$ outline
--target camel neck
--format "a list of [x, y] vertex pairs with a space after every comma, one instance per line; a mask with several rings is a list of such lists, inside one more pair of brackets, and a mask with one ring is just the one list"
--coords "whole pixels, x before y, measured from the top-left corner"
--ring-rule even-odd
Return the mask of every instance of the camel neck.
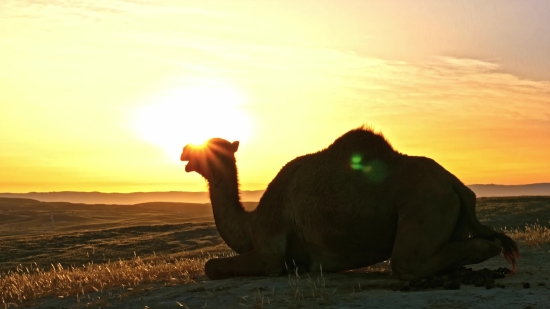
[[240, 254], [253, 250], [250, 230], [252, 213], [246, 211], [243, 207], [240, 201], [237, 172], [235, 168], [235, 173], [232, 175], [225, 175], [221, 178], [211, 183], [210, 188], [210, 197], [213, 209], [213, 213], [216, 226], [219, 233], [222, 238], [231, 249]]

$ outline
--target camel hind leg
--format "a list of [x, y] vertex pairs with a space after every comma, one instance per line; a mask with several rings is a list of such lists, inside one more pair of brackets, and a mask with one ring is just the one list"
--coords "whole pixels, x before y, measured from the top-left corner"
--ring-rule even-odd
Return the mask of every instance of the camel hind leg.
[[479, 238], [472, 238], [462, 241], [448, 243], [442, 246], [441, 249], [422, 263], [420, 268], [408, 272], [400, 275], [399, 278], [407, 280], [421, 278], [430, 276], [440, 271], [456, 267], [480, 263], [492, 257], [499, 255], [501, 251], [501, 244], [497, 241], [490, 241]]
[[258, 250], [252, 250], [252, 251], [232, 257], [222, 258], [216, 258], [208, 260], [205, 265], [205, 272], [208, 278], [213, 279], [211, 280], [229, 278], [239, 276], [252, 276], [275, 275], [280, 275], [283, 270], [281, 263], [265, 254], [261, 254]]
[[442, 270], [465, 265], [479, 263], [499, 254], [501, 250], [501, 245], [499, 241], [491, 241], [480, 238], [474, 238], [464, 239], [465, 232], [460, 214], [460, 201], [453, 191], [448, 191], [442, 194], [422, 194], [416, 201], [402, 207], [398, 212], [398, 223], [396, 237], [391, 259], [392, 270], [395, 277], [407, 280], [428, 277]]

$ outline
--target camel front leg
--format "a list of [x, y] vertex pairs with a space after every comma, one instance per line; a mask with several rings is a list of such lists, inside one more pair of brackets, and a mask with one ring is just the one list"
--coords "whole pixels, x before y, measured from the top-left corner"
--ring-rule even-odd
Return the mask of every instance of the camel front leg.
[[280, 275], [283, 271], [283, 266], [280, 261], [277, 260], [267, 254], [263, 254], [256, 250], [252, 250], [252, 251], [232, 257], [222, 258], [216, 258], [208, 260], [205, 265], [205, 272], [208, 278], [213, 280], [222, 279], [240, 276], [255, 276]]

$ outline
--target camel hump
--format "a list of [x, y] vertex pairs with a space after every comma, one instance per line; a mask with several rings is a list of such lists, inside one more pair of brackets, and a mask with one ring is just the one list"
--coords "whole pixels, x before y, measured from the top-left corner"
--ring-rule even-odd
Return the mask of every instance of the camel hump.
[[461, 205], [461, 211], [463, 211], [467, 220], [472, 236], [482, 238], [488, 240], [499, 240], [502, 247], [502, 252], [505, 258], [512, 266], [512, 272], [514, 272], [516, 268], [516, 260], [519, 256], [519, 253], [517, 245], [510, 237], [503, 233], [495, 231], [495, 230], [488, 226], [481, 224], [477, 218], [475, 211], [475, 207], [477, 201], [475, 193], [455, 178], [453, 188], [459, 197]]
[[385, 158], [396, 154], [396, 152], [390, 144], [381, 133], [374, 132], [372, 128], [363, 126], [349, 131], [334, 141], [326, 150], [330, 152], [334, 151], [343, 154], [358, 152], [362, 153], [364, 156], [369, 157]]

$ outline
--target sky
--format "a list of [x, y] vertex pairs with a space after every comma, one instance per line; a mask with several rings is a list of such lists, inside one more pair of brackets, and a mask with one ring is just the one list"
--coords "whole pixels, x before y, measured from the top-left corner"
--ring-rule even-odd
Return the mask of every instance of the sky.
[[550, 182], [550, 14], [550, 1], [424, 1], [302, 0], [298, 1], [206, 0], [197, 1], [141, 0], [116, 1], [4, 0], [0, 1], [0, 192], [89, 191], [116, 192], [157, 191], [206, 191], [206, 183], [197, 173], [187, 174], [179, 157], [183, 145], [215, 137], [241, 141], [236, 154], [241, 190], [263, 190], [285, 163], [300, 155], [321, 150], [345, 132], [365, 124], [384, 134], [398, 152], [433, 158], [467, 184], [520, 184]]

